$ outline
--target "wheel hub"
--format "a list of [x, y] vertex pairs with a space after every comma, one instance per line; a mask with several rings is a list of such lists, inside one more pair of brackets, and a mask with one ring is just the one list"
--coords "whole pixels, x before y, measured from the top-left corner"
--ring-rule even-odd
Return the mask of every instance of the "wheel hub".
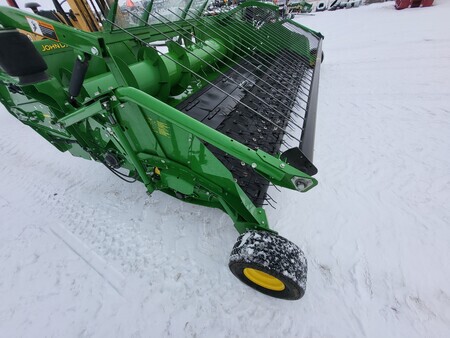
[[244, 268], [243, 274], [251, 281], [256, 284], [264, 288], [274, 291], [282, 291], [285, 289], [285, 285], [282, 281], [277, 278], [259, 270], [251, 268]]

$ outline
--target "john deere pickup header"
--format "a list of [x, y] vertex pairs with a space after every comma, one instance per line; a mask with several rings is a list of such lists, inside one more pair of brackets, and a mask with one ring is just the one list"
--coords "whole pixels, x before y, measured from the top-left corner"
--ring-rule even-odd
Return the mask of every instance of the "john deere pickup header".
[[318, 171], [312, 163], [322, 39], [322, 35], [281, 16], [277, 5], [248, 1], [216, 16], [203, 15], [207, 1], [201, 0], [133, 2], [129, 0], [94, 1], [68, 0], [72, 10], [67, 11], [55, 0], [55, 11], [39, 11], [37, 3], [27, 4], [33, 11], [0, 6], [0, 101], [12, 115], [33, 129], [61, 151], [67, 151], [76, 156], [101, 162], [117, 176], [129, 182], [138, 181], [144, 184], [149, 194], [159, 190], [183, 201], [221, 209], [229, 215], [240, 235], [232, 251], [229, 268], [240, 280], [263, 293], [283, 299], [300, 299], [305, 292], [307, 267], [306, 259], [299, 248], [270, 229], [263, 206], [272, 202], [267, 193], [269, 184], [306, 193], [318, 183], [312, 176]]

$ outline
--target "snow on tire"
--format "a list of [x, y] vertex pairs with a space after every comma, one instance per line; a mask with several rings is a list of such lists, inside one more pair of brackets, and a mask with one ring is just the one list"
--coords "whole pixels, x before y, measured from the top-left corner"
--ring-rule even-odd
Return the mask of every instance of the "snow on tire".
[[299, 299], [304, 295], [306, 287], [307, 271], [307, 262], [305, 256], [298, 246], [281, 236], [265, 231], [253, 231], [246, 232], [239, 236], [234, 246], [230, 256], [229, 267], [233, 274], [244, 283], [257, 290], [263, 293], [273, 297], [290, 300], [295, 300]]

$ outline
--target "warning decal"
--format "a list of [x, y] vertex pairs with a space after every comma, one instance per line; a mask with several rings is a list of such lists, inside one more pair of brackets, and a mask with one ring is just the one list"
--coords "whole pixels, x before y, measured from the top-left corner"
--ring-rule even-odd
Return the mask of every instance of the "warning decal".
[[26, 18], [33, 33], [56, 41], [59, 41], [53, 25], [37, 20], [27, 17]]
[[153, 120], [152, 118], [148, 117], [147, 118], [154, 132], [162, 136], [169, 137], [170, 137], [170, 132], [169, 127], [167, 124], [167, 123], [157, 120]]

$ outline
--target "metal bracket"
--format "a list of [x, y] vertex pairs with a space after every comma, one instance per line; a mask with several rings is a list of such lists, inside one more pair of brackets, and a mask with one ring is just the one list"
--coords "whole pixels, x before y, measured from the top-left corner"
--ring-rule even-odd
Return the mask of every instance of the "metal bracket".
[[318, 170], [314, 165], [302, 152], [298, 147], [294, 147], [282, 153], [280, 158], [285, 161], [290, 165], [299, 170], [311, 176], [317, 174]]

